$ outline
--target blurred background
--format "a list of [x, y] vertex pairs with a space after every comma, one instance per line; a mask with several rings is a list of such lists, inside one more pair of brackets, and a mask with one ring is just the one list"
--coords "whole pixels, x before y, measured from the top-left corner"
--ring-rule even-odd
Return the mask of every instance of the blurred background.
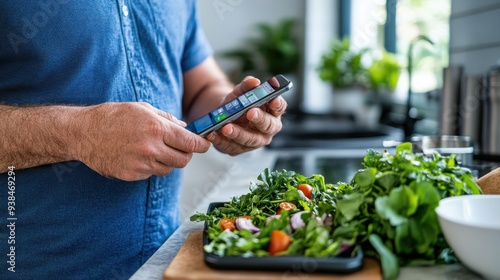
[[[473, 139], [475, 159], [497, 160], [500, 153], [500, 94], [500, 80], [497, 68], [500, 58], [500, 33], [495, 30], [500, 24], [500, 1], [495, 0], [238, 0], [198, 0], [198, 11], [200, 22], [214, 50], [214, 55], [225, 72], [236, 83], [249, 74], [264, 80], [271, 75], [280, 73], [290, 78], [295, 85], [292, 91], [284, 95], [289, 104], [282, 131], [266, 151], [283, 151], [300, 155], [303, 150], [385, 148], [416, 135], [467, 135]], [[186, 212], [196, 201], [192, 186], [201, 186], [193, 174], [212, 174], [214, 183], [231, 168], [232, 158], [210, 151], [207, 155], [196, 156], [185, 172], [184, 205]], [[281, 167], [278, 160], [273, 167]], [[291, 162], [286, 158], [281, 162]]]
[[[376, 89], [372, 87], [367, 88], [359, 81], [347, 82], [337, 89], [333, 84], [333, 79], [322, 80], [320, 68], [324, 62], [321, 58], [332, 54], [333, 45], [343, 39], [350, 39], [350, 54], [365, 52], [362, 58], [364, 67], [369, 68], [374, 56], [378, 58], [385, 51], [394, 54], [398, 64], [400, 76], [396, 88], [380, 89], [380, 98], [391, 106], [393, 111], [398, 111], [398, 105], [406, 105], [408, 86], [407, 57], [410, 43], [420, 36], [427, 36], [434, 44], [418, 44], [414, 49], [413, 56], [414, 60], [412, 86], [415, 92], [425, 94], [442, 87], [442, 71], [449, 63], [451, 0], [330, 0], [308, 1], [302, 0], [244, 1], [198, 1], [200, 21], [214, 49], [217, 59], [227, 74], [237, 81], [243, 76], [251, 74], [265, 78], [276, 70], [297, 80], [293, 94], [287, 96], [293, 110], [309, 113], [326, 113], [335, 112], [335, 91], [342, 91], [354, 87], [369, 97]], [[338, 64], [329, 66], [338, 68], [339, 72], [352, 70], [349, 59], [340, 52]], [[427, 103], [420, 112], [436, 120], [436, 110], [427, 110]], [[464, 3], [458, 13], [475, 8], [466, 1], [456, 1]], [[428, 123], [428, 127], [421, 128], [435, 133], [438, 124]], [[283, 64], [281, 69], [271, 64]], [[294, 64], [286, 60], [295, 60]], [[341, 73], [348, 76], [353, 73]], [[284, 24], [290, 28], [282, 28]], [[266, 48], [270, 55], [266, 56]]]

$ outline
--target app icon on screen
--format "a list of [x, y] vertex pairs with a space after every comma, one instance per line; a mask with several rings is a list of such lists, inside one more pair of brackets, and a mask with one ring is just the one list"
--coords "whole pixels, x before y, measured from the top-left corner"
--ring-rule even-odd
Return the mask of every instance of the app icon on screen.
[[243, 106], [245, 107], [249, 105], [250, 103], [250, 102], [247, 97], [243, 95], [238, 98]]
[[255, 95], [253, 91], [251, 92], [249, 92], [246, 94], [245, 95], [251, 103], [252, 103], [258, 100], [257, 96]]

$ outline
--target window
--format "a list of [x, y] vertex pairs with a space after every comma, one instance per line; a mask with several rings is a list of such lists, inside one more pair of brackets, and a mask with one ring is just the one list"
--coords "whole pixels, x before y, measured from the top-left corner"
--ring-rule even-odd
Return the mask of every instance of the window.
[[[449, 19], [451, 7], [451, 0], [398, 0], [396, 12], [396, 52], [405, 64], [408, 53], [410, 42], [420, 35], [424, 35], [430, 38], [434, 43], [432, 46], [424, 42], [415, 44], [412, 55], [413, 59], [413, 65], [412, 88], [415, 93], [424, 92], [438, 88], [442, 86], [442, 69], [448, 66], [449, 34]], [[408, 83], [408, 77], [407, 72], [404, 72], [400, 82], [407, 87]]]
[[428, 37], [434, 42], [433, 46], [423, 42], [415, 44], [412, 54], [413, 62], [412, 91], [417, 93], [430, 91], [442, 86], [442, 69], [448, 65], [449, 26], [449, 19], [451, 7], [451, 0], [351, 0], [351, 23], [350, 34], [353, 47], [360, 48], [368, 47], [373, 48], [384, 48], [389, 51], [395, 51], [403, 68], [396, 93], [396, 98], [405, 100], [407, 95], [408, 83], [407, 65], [409, 44], [420, 35], [424, 35]]
[[357, 49], [366, 48], [384, 48], [384, 25], [386, 21], [386, 0], [351, 0], [351, 42], [353, 47]]

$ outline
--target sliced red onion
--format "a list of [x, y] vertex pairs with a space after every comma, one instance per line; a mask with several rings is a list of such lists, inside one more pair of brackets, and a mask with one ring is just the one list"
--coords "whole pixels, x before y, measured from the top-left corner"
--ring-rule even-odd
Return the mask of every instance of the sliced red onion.
[[341, 243], [340, 247], [339, 254], [346, 252], [353, 248], [353, 244], [343, 243]]
[[235, 222], [236, 226], [239, 230], [248, 230], [252, 232], [253, 233], [260, 232], [260, 229], [255, 226], [250, 219], [249, 219], [241, 217], [239, 218], [237, 218]]
[[303, 228], [306, 226], [304, 221], [302, 219], [302, 214], [307, 213], [307, 211], [301, 211], [292, 215], [290, 222], [291, 227], [295, 230], [299, 228]]
[[266, 220], [266, 226], [271, 220], [275, 219], [278, 219], [282, 216], [280, 215], [271, 215], [273, 216], [269, 216]]

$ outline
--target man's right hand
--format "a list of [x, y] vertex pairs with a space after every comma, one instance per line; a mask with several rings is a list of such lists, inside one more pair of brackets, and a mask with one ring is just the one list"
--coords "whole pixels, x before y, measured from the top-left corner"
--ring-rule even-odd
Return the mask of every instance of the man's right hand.
[[106, 103], [89, 107], [84, 109], [81, 118], [76, 118], [81, 123], [73, 123], [80, 129], [78, 135], [80, 140], [76, 145], [76, 158], [83, 162], [93, 170], [104, 176], [129, 181], [142, 180], [154, 175], [162, 176], [171, 172], [173, 168], [181, 168], [186, 166], [194, 153], [204, 153], [210, 148], [210, 142], [199, 136], [185, 129], [185, 123], [179, 120], [172, 115], [157, 109], [146, 103]]

